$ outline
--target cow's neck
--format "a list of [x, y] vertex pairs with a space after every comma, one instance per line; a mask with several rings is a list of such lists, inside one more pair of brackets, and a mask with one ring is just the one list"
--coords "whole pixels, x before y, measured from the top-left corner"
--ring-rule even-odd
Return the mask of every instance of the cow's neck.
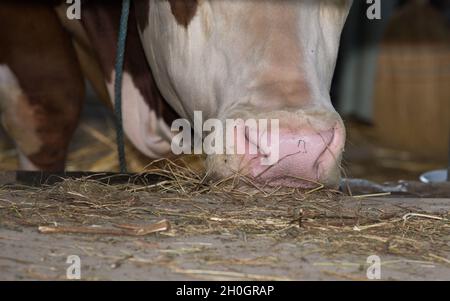
[[[76, 38], [82, 41], [90, 43], [89, 47], [92, 49], [101, 67], [107, 85], [112, 87], [114, 80], [114, 70], [119, 24], [121, 9], [120, 2], [117, 1], [105, 2], [90, 1], [83, 4], [83, 17], [81, 20], [82, 26], [87, 34], [87, 38], [77, 36]], [[129, 75], [134, 85], [139, 91], [145, 101], [151, 110], [155, 111], [157, 116], [162, 117], [166, 122], [170, 122], [177, 117], [177, 116], [161, 95], [149, 66], [146, 62], [146, 58], [140, 40], [133, 6], [130, 12], [129, 27], [127, 39], [124, 68], [124, 72]], [[62, 24], [67, 27], [68, 22], [73, 22], [67, 21]]]

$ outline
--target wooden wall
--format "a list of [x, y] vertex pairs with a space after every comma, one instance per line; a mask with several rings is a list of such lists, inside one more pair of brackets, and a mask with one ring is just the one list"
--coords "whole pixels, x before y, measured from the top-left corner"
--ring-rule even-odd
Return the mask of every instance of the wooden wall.
[[398, 10], [391, 20], [383, 39], [379, 56], [375, 85], [374, 106], [374, 123], [376, 127], [377, 136], [382, 143], [392, 147], [413, 152], [418, 155], [440, 159], [446, 159], [448, 154], [450, 131], [450, 30], [445, 17], [424, 1], [411, 0], [410, 3]]

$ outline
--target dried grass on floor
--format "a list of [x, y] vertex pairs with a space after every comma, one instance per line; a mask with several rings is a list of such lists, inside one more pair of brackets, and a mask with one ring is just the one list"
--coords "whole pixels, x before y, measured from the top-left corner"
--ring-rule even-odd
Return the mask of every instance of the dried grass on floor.
[[450, 264], [446, 254], [450, 251], [450, 213], [446, 212], [436, 215], [410, 208], [400, 208], [394, 212], [366, 206], [363, 198], [349, 198], [336, 191], [326, 189], [321, 186], [310, 190], [262, 187], [239, 175], [220, 181], [211, 181], [195, 171], [180, 164], [167, 160], [162, 160], [148, 167], [149, 172], [162, 176], [166, 179], [157, 185], [138, 186], [131, 184], [113, 186], [86, 179], [68, 180], [56, 185], [42, 188], [4, 187], [0, 192], [0, 226], [13, 228], [22, 226], [37, 227], [42, 226], [63, 227], [108, 226], [120, 224], [149, 224], [166, 219], [171, 223], [171, 230], [158, 235], [174, 237], [192, 237], [200, 235], [215, 235], [238, 234], [250, 239], [261, 237], [316, 247], [316, 252], [331, 256], [339, 254], [396, 254], [405, 258]]

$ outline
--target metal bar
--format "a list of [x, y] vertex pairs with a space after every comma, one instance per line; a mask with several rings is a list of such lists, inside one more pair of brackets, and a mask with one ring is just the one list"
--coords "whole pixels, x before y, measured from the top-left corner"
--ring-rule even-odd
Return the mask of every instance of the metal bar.
[[448, 160], [447, 175], [447, 181], [450, 182], [450, 131], [449, 133], [449, 140], [448, 155]]
[[341, 183], [341, 191], [349, 194], [348, 188], [350, 188], [350, 192], [354, 195], [362, 195], [387, 192], [396, 197], [411, 197], [434, 198], [432, 197], [450, 198], [450, 182], [434, 183], [423, 183], [415, 181], [403, 181], [380, 184], [370, 181], [362, 179], [343, 179]]

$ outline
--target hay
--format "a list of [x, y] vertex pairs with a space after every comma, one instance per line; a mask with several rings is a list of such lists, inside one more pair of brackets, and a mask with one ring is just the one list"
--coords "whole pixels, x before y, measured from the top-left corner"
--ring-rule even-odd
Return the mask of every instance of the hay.
[[[0, 226], [7, 227], [27, 226], [44, 229], [59, 229], [58, 233], [73, 233], [94, 225], [102, 229], [126, 224], [138, 229], [165, 219], [173, 227], [156, 235], [175, 237], [192, 237], [200, 235], [212, 235], [244, 233], [246, 237], [256, 238], [260, 237], [269, 238], [275, 241], [289, 241], [304, 245], [313, 244], [317, 246], [317, 252], [331, 257], [337, 254], [395, 254], [406, 258], [448, 264], [450, 228], [449, 213], [432, 214], [411, 208], [399, 208], [393, 212], [365, 205], [365, 199], [346, 196], [337, 191], [327, 189], [322, 186], [307, 190], [260, 186], [244, 176], [237, 174], [232, 177], [218, 181], [213, 181], [178, 162], [159, 160], [147, 167], [147, 172], [164, 177], [163, 181], [157, 184], [139, 186], [132, 183], [113, 186], [87, 179], [67, 180], [55, 185], [42, 188], [5, 187], [0, 190]], [[94, 235], [109, 235], [100, 231]], [[85, 235], [86, 231], [77, 232]]]

